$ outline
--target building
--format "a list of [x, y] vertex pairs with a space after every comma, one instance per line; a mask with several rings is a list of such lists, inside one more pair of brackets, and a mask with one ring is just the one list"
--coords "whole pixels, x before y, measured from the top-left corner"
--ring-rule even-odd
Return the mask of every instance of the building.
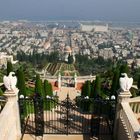
[[5, 66], [6, 67], [8, 61], [9, 61], [13, 64], [17, 63], [18, 62], [13, 60], [13, 56], [11, 55], [9, 55], [6, 53], [1, 52], [0, 55], [0, 67]]
[[112, 49], [110, 48], [103, 48], [105, 49], [100, 49], [99, 52], [99, 56], [105, 58], [103, 59], [108, 59], [113, 58], [114, 54]]
[[81, 31], [92, 32], [90, 31], [99, 32], [108, 32], [108, 24], [104, 25], [94, 25], [90, 24], [92, 25], [85, 24], [81, 24]]

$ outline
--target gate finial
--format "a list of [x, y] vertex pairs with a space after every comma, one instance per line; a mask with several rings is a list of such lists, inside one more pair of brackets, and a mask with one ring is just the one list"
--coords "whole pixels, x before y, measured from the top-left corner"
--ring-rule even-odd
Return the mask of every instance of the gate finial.
[[69, 93], [67, 93], [67, 98], [69, 98]]

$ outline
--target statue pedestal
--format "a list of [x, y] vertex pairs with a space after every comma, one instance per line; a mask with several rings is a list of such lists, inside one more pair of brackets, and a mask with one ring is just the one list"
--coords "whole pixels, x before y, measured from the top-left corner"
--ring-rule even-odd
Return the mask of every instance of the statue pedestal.
[[8, 91], [7, 89], [4, 94], [7, 98], [9, 100], [7, 101], [13, 102], [18, 101], [18, 93], [19, 91], [16, 87], [16, 89]]
[[20, 121], [19, 107], [18, 102], [18, 93], [19, 91], [16, 87], [16, 89], [8, 91], [7, 89], [6, 92], [5, 91], [4, 96], [6, 96], [8, 101], [8, 103], [12, 104], [10, 105], [14, 107], [10, 108], [13, 110], [14, 114], [14, 116], [8, 116], [11, 117], [15, 117], [16, 119], [15, 118], [16, 122], [15, 126], [16, 124], [16, 129], [17, 139], [20, 139], [21, 138], [21, 134]]
[[125, 102], [123, 101], [128, 101], [132, 95], [130, 92], [131, 91], [121, 91], [118, 96], [118, 103]]

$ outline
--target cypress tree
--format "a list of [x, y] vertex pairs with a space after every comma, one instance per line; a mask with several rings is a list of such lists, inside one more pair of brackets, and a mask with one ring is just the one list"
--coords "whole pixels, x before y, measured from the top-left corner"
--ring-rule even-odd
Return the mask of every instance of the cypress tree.
[[[44, 95], [46, 96], [47, 95], [52, 96], [53, 94], [52, 86], [51, 83], [49, 83], [46, 79], [44, 82]], [[45, 105], [44, 103], [45, 106], [45, 109], [49, 110], [55, 106], [55, 105], [54, 101], [48, 99], [46, 103], [45, 101]]]
[[90, 98], [91, 88], [91, 83], [92, 82], [88, 81], [86, 83], [86, 96], [89, 96]]
[[94, 97], [96, 98], [100, 96], [101, 90], [101, 85], [100, 76], [96, 76], [95, 84], [94, 93]]
[[25, 96], [26, 96], [26, 91], [25, 78], [24, 73], [22, 68], [21, 68], [17, 70], [17, 86], [19, 90], [19, 94], [21, 95], [21, 94]]
[[82, 87], [81, 96], [84, 96], [85, 98], [86, 94], [86, 84], [84, 83]]
[[43, 91], [42, 84], [42, 80], [40, 78], [39, 74], [36, 75], [35, 89], [35, 93], [38, 94], [40, 95], [38, 96], [43, 96]]
[[44, 82], [44, 89], [45, 95], [53, 96], [51, 95], [53, 95], [53, 91], [51, 83], [49, 83], [46, 79]]
[[127, 64], [123, 64], [122, 66], [121, 64], [120, 71], [120, 75], [121, 77], [121, 73], [127, 73], [128, 74], [129, 73], [129, 69]]
[[83, 85], [81, 95], [85, 97], [88, 96], [90, 97], [91, 89], [91, 82], [90, 81], [86, 81]]
[[8, 77], [9, 73], [13, 71], [13, 67], [11, 62], [9, 60], [7, 63], [7, 75]]
[[95, 86], [95, 82], [94, 79], [91, 83], [91, 89], [90, 98], [93, 98], [94, 96], [94, 90]]
[[72, 64], [74, 62], [73, 57], [73, 56], [69, 54], [68, 59], [68, 64]]
[[53, 91], [51, 83], [49, 83], [49, 91], [48, 95], [52, 96], [53, 95]]
[[4, 94], [1, 88], [0, 89], [0, 96], [4, 96], [2, 95]]
[[116, 69], [114, 73], [114, 75], [112, 81], [111, 91], [111, 95], [116, 95], [116, 92], [119, 88], [119, 81], [120, 73], [119, 69]]
[[140, 93], [140, 75], [139, 75], [137, 83], [138, 91], [139, 89], [139, 95]]
[[48, 88], [48, 84], [49, 84], [47, 80], [45, 80], [44, 83], [44, 95], [47, 95]]

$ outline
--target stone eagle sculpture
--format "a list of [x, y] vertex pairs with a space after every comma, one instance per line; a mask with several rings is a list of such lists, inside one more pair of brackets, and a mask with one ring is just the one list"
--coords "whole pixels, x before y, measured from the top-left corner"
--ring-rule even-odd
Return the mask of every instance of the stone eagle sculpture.
[[4, 85], [8, 91], [15, 90], [16, 88], [17, 81], [17, 77], [13, 75], [15, 75], [15, 73], [14, 72], [10, 72], [8, 76], [4, 76], [3, 79]]
[[129, 78], [126, 73], [122, 73], [121, 75], [125, 77], [120, 77], [119, 81], [121, 90], [124, 91], [129, 91], [129, 90], [132, 86], [133, 82], [133, 78]]

